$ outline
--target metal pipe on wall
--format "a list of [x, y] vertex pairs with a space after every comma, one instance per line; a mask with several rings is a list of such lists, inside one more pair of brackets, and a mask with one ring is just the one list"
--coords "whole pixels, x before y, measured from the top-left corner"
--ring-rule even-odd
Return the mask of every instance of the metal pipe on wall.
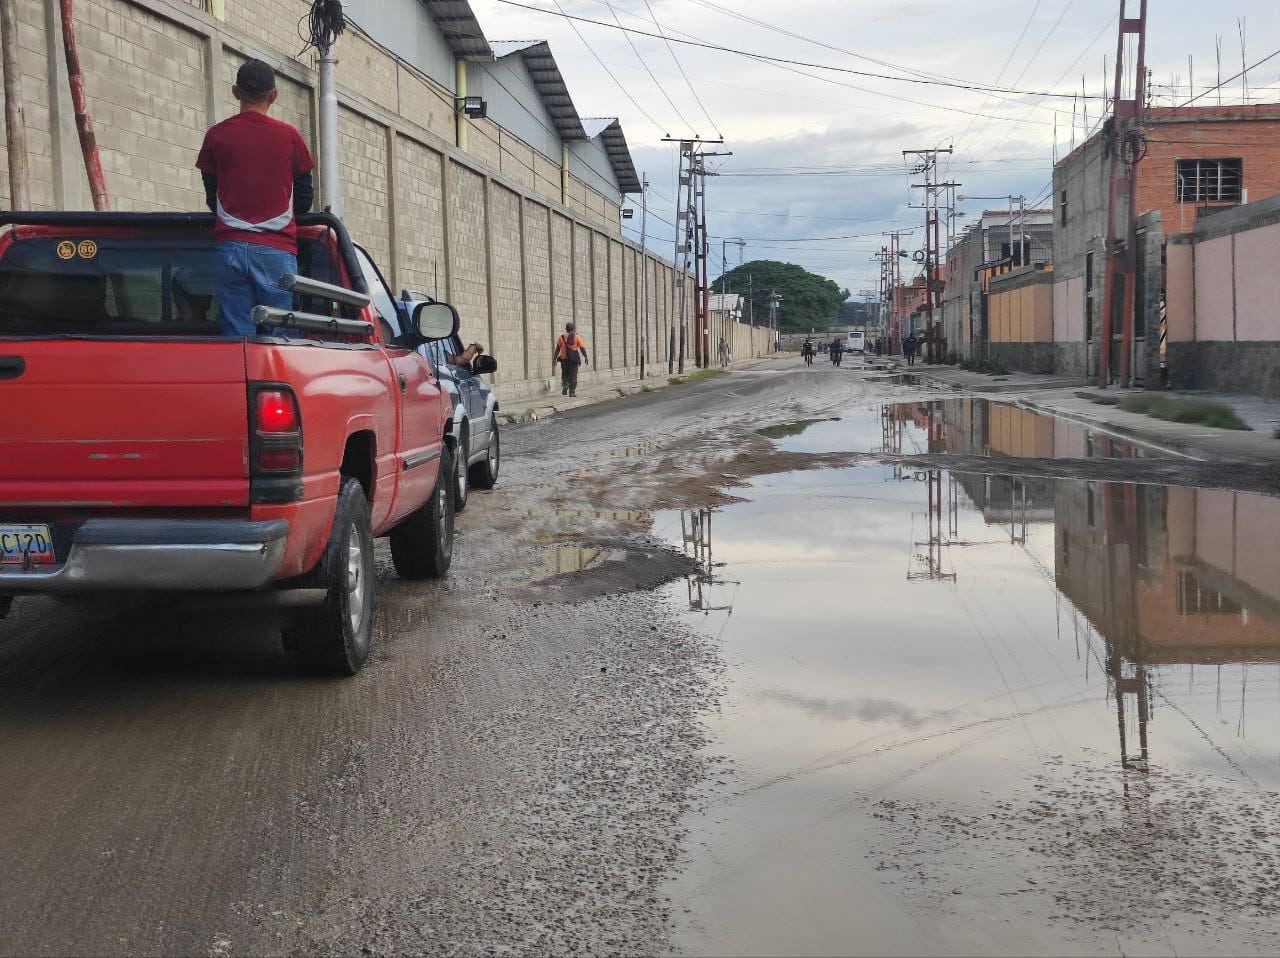
[[10, 207], [15, 210], [26, 210], [31, 208], [25, 117], [17, 34], [18, 28], [15, 6], [16, 0], [0, 0], [0, 50], [3, 56], [3, 78], [10, 189]]
[[319, 144], [322, 200], [330, 211], [339, 217], [343, 216], [343, 199], [340, 168], [339, 131], [339, 111], [336, 84], [336, 71], [338, 60], [330, 48], [321, 51], [318, 70], [319, 130]]

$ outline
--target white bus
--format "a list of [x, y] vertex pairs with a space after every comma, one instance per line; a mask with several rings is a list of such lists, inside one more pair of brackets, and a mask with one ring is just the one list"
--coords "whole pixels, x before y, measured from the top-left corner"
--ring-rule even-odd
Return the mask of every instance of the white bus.
[[860, 331], [852, 331], [848, 333], [848, 338], [846, 347], [848, 351], [865, 354], [865, 333]]

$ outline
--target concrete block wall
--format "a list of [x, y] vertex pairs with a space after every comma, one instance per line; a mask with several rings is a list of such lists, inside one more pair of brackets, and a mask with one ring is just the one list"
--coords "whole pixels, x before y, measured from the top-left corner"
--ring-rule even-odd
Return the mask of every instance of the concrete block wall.
[[[341, 111], [340, 158], [346, 218], [355, 239], [371, 253], [395, 291], [408, 286], [454, 303], [463, 317], [463, 337], [484, 342], [499, 360], [498, 382], [503, 397], [534, 396], [549, 389], [551, 343], [566, 319], [575, 318], [591, 346], [592, 366], [583, 373], [584, 384], [637, 376], [641, 323], [637, 278], [642, 263], [648, 276], [649, 372], [664, 371], [673, 267], [621, 238], [616, 204], [571, 176], [572, 204], [562, 205], [560, 165], [490, 123], [492, 157], [457, 150], [450, 94], [354, 30], [338, 44]], [[114, 208], [124, 210], [204, 210], [204, 196], [194, 161], [205, 130], [234, 111], [230, 89], [236, 70], [246, 57], [262, 57], [277, 66], [280, 98], [273, 115], [296, 126], [316, 150], [316, 79], [310, 55], [297, 60], [297, 21], [307, 7], [301, 0], [227, 0], [226, 21], [214, 20], [201, 3], [184, 0], [82, 0], [75, 7], [88, 96]], [[38, 209], [84, 209], [90, 206], [62, 59], [56, 0], [16, 0], [33, 200]], [[0, 150], [0, 202], [8, 205], [6, 159]], [[487, 138], [472, 128], [473, 144]]]

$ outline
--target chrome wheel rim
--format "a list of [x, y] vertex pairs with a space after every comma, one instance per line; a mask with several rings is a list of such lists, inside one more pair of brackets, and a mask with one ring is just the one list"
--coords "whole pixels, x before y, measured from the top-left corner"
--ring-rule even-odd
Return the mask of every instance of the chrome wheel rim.
[[469, 476], [466, 457], [460, 448], [456, 458], [457, 494], [460, 501], [465, 499], [467, 495]]
[[496, 475], [498, 463], [498, 442], [496, 434], [491, 432], [487, 454], [491, 474]]
[[347, 579], [348, 611], [353, 634], [358, 634], [361, 630], [367, 597], [368, 584], [365, 566], [365, 553], [363, 539], [358, 528], [353, 527], [350, 532], [348, 543]]
[[442, 555], [449, 556], [451, 552], [451, 545], [452, 517], [448, 508], [448, 494], [446, 485], [441, 482], [436, 494], [436, 501], [439, 520], [437, 524], [439, 532], [439, 543]]

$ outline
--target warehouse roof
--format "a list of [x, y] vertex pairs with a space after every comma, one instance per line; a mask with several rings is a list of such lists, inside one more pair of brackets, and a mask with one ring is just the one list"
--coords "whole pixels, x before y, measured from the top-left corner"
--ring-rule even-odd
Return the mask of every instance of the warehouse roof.
[[471, 7], [467, 0], [420, 0], [437, 24], [455, 56], [464, 59], [488, 59], [493, 56], [493, 52]]
[[621, 193], [639, 193], [642, 188], [625, 136], [617, 117], [580, 118], [547, 40], [529, 40], [524, 41], [494, 41], [490, 44], [495, 60], [517, 55], [522, 58], [540, 98], [556, 126], [560, 138], [565, 141], [601, 139]]
[[494, 41], [491, 46], [496, 58], [500, 59], [517, 54], [521, 56], [544, 105], [556, 125], [557, 131], [563, 140], [585, 139], [582, 122], [574, 105], [563, 77], [546, 41], [533, 41]]

